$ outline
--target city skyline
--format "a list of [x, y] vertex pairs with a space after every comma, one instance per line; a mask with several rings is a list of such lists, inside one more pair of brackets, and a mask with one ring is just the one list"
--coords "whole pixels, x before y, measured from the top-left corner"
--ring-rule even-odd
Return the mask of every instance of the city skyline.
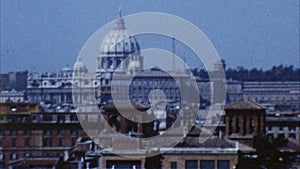
[[[117, 18], [117, 11], [121, 5], [123, 16], [146, 11], [169, 13], [183, 18], [193, 23], [205, 33], [212, 42], [219, 54], [220, 58], [225, 60], [228, 67], [233, 68], [238, 66], [242, 66], [248, 69], [255, 67], [257, 68], [268, 69], [275, 65], [292, 65], [297, 68], [299, 67], [299, 2], [295, 1], [270, 3], [272, 2], [231, 2], [214, 3], [202, 1], [198, 3], [187, 3], [183, 7], [178, 0], [171, 4], [164, 2], [159, 3], [155, 1], [142, 3], [135, 1], [129, 3], [125, 2], [95, 2], [85, 3], [81, 2], [69, 3], [66, 1], [47, 1], [30, 3], [21, 1], [1, 1], [1, 72], [8, 72], [14, 70], [25, 70], [42, 72], [59, 70], [67, 65], [73, 65], [82, 47], [89, 37], [97, 30], [107, 23]], [[171, 51], [171, 43], [166, 45], [157, 43], [162, 48]], [[178, 48], [176, 52], [179, 56], [185, 54], [184, 49]], [[140, 41], [141, 46], [150, 47], [149, 42]], [[223, 8], [227, 3], [228, 7]]]
[[221, 2], [195, 1], [182, 3], [178, 0], [141, 2], [135, 1], [83, 1], [73, 2], [65, 0], [33, 0], [24, 2], [20, 0], [0, 0], [1, 45], [0, 60], [0, 169], [9, 168], [68, 168], [155, 169], [168, 168], [172, 169], [185, 168], [218, 169], [289, 168], [300, 169], [300, 78], [299, 47], [299, 2], [281, 2], [277, 1], [249, 2], [231, 1]]

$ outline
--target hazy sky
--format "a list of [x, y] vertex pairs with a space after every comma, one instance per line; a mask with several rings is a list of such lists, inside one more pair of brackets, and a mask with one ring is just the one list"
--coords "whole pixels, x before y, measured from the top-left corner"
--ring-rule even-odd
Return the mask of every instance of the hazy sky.
[[200, 28], [208, 37], [212, 42], [218, 52], [220, 57], [226, 61], [228, 67], [243, 66], [247, 68], [251, 68], [256, 67], [265, 69], [278, 64], [299, 66], [299, 0], [295, 0], [283, 1], [279, 0], [261, 1], [236, 0], [228, 1], [201, 1], [167, 0], [163, 1], [159, 0], [155, 1], [125, 0], [105, 0], [101, 1], [91, 0], [82, 1], [64, 0], [1, 0], [1, 72], [7, 72], [13, 70], [33, 70], [41, 72], [50, 71], [58, 71], [67, 64], [73, 65], [83, 45], [93, 33], [107, 23], [117, 18], [117, 10], [121, 5], [123, 15], [133, 14], [139, 12], [161, 12], [173, 14], [183, 18], [191, 22]]

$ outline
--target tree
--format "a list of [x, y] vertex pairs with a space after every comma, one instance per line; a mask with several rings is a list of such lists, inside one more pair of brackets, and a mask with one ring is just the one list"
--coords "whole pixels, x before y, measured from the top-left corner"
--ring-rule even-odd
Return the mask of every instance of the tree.
[[266, 136], [258, 135], [260, 136], [255, 136], [253, 140], [253, 146], [256, 150], [255, 154], [256, 152], [257, 157], [255, 158], [244, 157], [240, 151], [239, 154], [239, 161], [237, 167], [237, 169], [267, 169], [278, 169], [289, 168], [294, 155], [287, 152], [282, 152], [278, 149], [287, 145], [287, 139], [280, 137], [270, 139]]

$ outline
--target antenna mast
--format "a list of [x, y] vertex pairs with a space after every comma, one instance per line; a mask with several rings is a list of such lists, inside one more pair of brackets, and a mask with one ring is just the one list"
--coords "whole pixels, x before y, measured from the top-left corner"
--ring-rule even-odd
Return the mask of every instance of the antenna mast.
[[172, 58], [172, 68], [174, 72], [175, 70], [175, 38], [172, 38], [172, 55], [173, 53]]

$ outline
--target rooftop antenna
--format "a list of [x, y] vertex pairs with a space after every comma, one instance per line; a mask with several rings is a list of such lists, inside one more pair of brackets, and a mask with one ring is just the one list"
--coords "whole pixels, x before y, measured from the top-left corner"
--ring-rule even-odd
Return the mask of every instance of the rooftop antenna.
[[2, 50], [1, 45], [0, 43], [0, 74], [1, 72], [1, 68], [2, 62], [1, 64], [2, 59], [1, 61], [2, 55], [2, 54], [1, 50], [2, 52], [1, 48]]
[[175, 38], [172, 38], [172, 55], [173, 53], [172, 58], [172, 68], [174, 72], [175, 70]]
[[186, 60], [186, 56], [184, 51], [184, 58], [183, 69], [184, 73], [186, 69], [186, 63], [187, 65]]

